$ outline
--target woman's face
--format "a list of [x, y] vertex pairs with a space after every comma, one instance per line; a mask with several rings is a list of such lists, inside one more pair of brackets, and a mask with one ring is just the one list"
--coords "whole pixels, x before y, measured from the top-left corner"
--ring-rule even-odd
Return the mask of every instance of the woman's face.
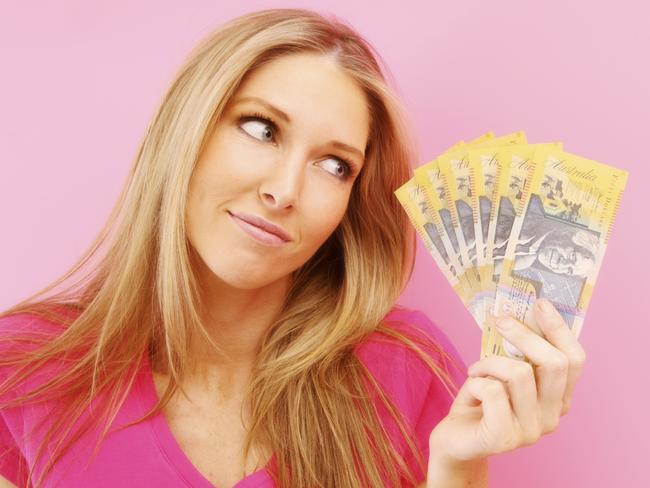
[[[217, 277], [233, 287], [244, 289], [256, 289], [283, 278], [306, 262], [335, 230], [345, 213], [353, 184], [362, 165], [369, 131], [369, 115], [365, 96], [360, 87], [329, 58], [311, 54], [292, 54], [273, 61], [250, 74], [230, 101], [198, 161], [190, 182], [187, 212], [188, 238], [204, 264]], [[242, 221], [233, 215], [257, 217], [283, 229], [290, 239], [282, 240]], [[272, 110], [271, 105], [285, 114]], [[337, 145], [337, 141], [348, 146]]]

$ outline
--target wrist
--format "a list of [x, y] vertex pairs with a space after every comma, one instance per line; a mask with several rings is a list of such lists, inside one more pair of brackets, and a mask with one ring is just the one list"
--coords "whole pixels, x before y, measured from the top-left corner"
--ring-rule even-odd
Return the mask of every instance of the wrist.
[[488, 461], [487, 457], [483, 457], [469, 460], [458, 460], [449, 455], [433, 434], [430, 439], [430, 453], [427, 474], [426, 488], [445, 488], [488, 487], [489, 480], [488, 475]]
[[458, 463], [450, 464], [433, 456], [429, 462], [426, 481], [426, 488], [466, 488], [470, 487], [483, 488], [487, 488], [489, 480], [488, 475], [488, 462], [486, 458]]

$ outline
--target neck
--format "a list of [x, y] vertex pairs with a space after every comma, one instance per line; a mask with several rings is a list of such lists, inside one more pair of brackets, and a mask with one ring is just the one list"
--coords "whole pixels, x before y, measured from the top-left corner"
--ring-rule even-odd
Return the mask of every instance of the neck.
[[[259, 288], [247, 289], [233, 287], [218, 277], [202, 263], [199, 263], [199, 288], [201, 292], [201, 304], [200, 317], [208, 335], [219, 348], [221, 352], [215, 351], [203, 337], [196, 333], [190, 345], [190, 356], [196, 369], [190, 375], [204, 378], [217, 376], [230, 378], [246, 376], [251, 372], [258, 355], [262, 338], [283, 307], [290, 283], [289, 275]], [[170, 372], [160, 363], [155, 369], [164, 375]]]
[[250, 365], [255, 361], [262, 338], [281, 310], [287, 293], [287, 280], [280, 280], [260, 288], [252, 290], [235, 289], [222, 282], [210, 285], [203, 301], [205, 307], [203, 324], [210, 336], [225, 354], [219, 355], [210, 349], [206, 342], [199, 339], [195, 352], [202, 363], [209, 365], [228, 367]]

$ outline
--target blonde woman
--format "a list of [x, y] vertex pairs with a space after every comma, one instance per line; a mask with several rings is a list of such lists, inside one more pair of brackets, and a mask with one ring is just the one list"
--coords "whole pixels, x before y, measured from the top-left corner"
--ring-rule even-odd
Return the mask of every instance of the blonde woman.
[[248, 14], [228, 22], [196, 48], [169, 89], [144, 136], [125, 189], [101, 235], [72, 270], [54, 284], [3, 313], [0, 322], [0, 487], [272, 487], [487, 486], [487, 459], [491, 455], [531, 444], [554, 428], [566, 410], [585, 355], [554, 309], [538, 311], [548, 341], [533, 334], [520, 323], [506, 320], [504, 335], [537, 365], [496, 357], [480, 360], [467, 372], [453, 345], [423, 313], [394, 305], [414, 267], [414, 232], [392, 192], [410, 177], [410, 164], [418, 160], [402, 108], [393, 94], [369, 45], [346, 24], [306, 10], [276, 9]]

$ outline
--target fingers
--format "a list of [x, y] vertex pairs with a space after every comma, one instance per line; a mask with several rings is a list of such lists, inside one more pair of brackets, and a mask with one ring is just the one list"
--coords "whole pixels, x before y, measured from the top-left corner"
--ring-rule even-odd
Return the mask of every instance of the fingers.
[[540, 415], [537, 397], [537, 387], [533, 369], [529, 363], [505, 357], [491, 356], [474, 363], [468, 370], [468, 376], [473, 377], [479, 377], [485, 375], [490, 375], [505, 383], [512, 407], [513, 413], [517, 420], [524, 444], [529, 445], [537, 441], [541, 437]]
[[566, 355], [546, 340], [532, 331], [525, 325], [511, 317], [502, 317], [497, 319], [496, 324], [501, 334], [516, 347], [536, 365], [535, 372], [537, 387], [537, 395], [542, 433], [548, 433], [556, 429], [563, 407], [563, 400], [567, 384], [569, 362]]
[[573, 333], [568, 327], [562, 317], [552, 304], [548, 300], [540, 299], [535, 305], [534, 310], [536, 322], [540, 325], [548, 341], [565, 354], [568, 360], [568, 367], [567, 382], [563, 398], [563, 404], [561, 415], [567, 414], [570, 406], [570, 402], [576, 383], [582, 372], [586, 357], [584, 350]]
[[510, 450], [518, 446], [519, 439], [513, 422], [514, 418], [505, 385], [500, 380], [477, 377], [472, 377], [467, 379], [459, 391], [452, 407], [481, 405], [483, 415], [479, 434], [482, 441], [482, 454], [486, 455]]

